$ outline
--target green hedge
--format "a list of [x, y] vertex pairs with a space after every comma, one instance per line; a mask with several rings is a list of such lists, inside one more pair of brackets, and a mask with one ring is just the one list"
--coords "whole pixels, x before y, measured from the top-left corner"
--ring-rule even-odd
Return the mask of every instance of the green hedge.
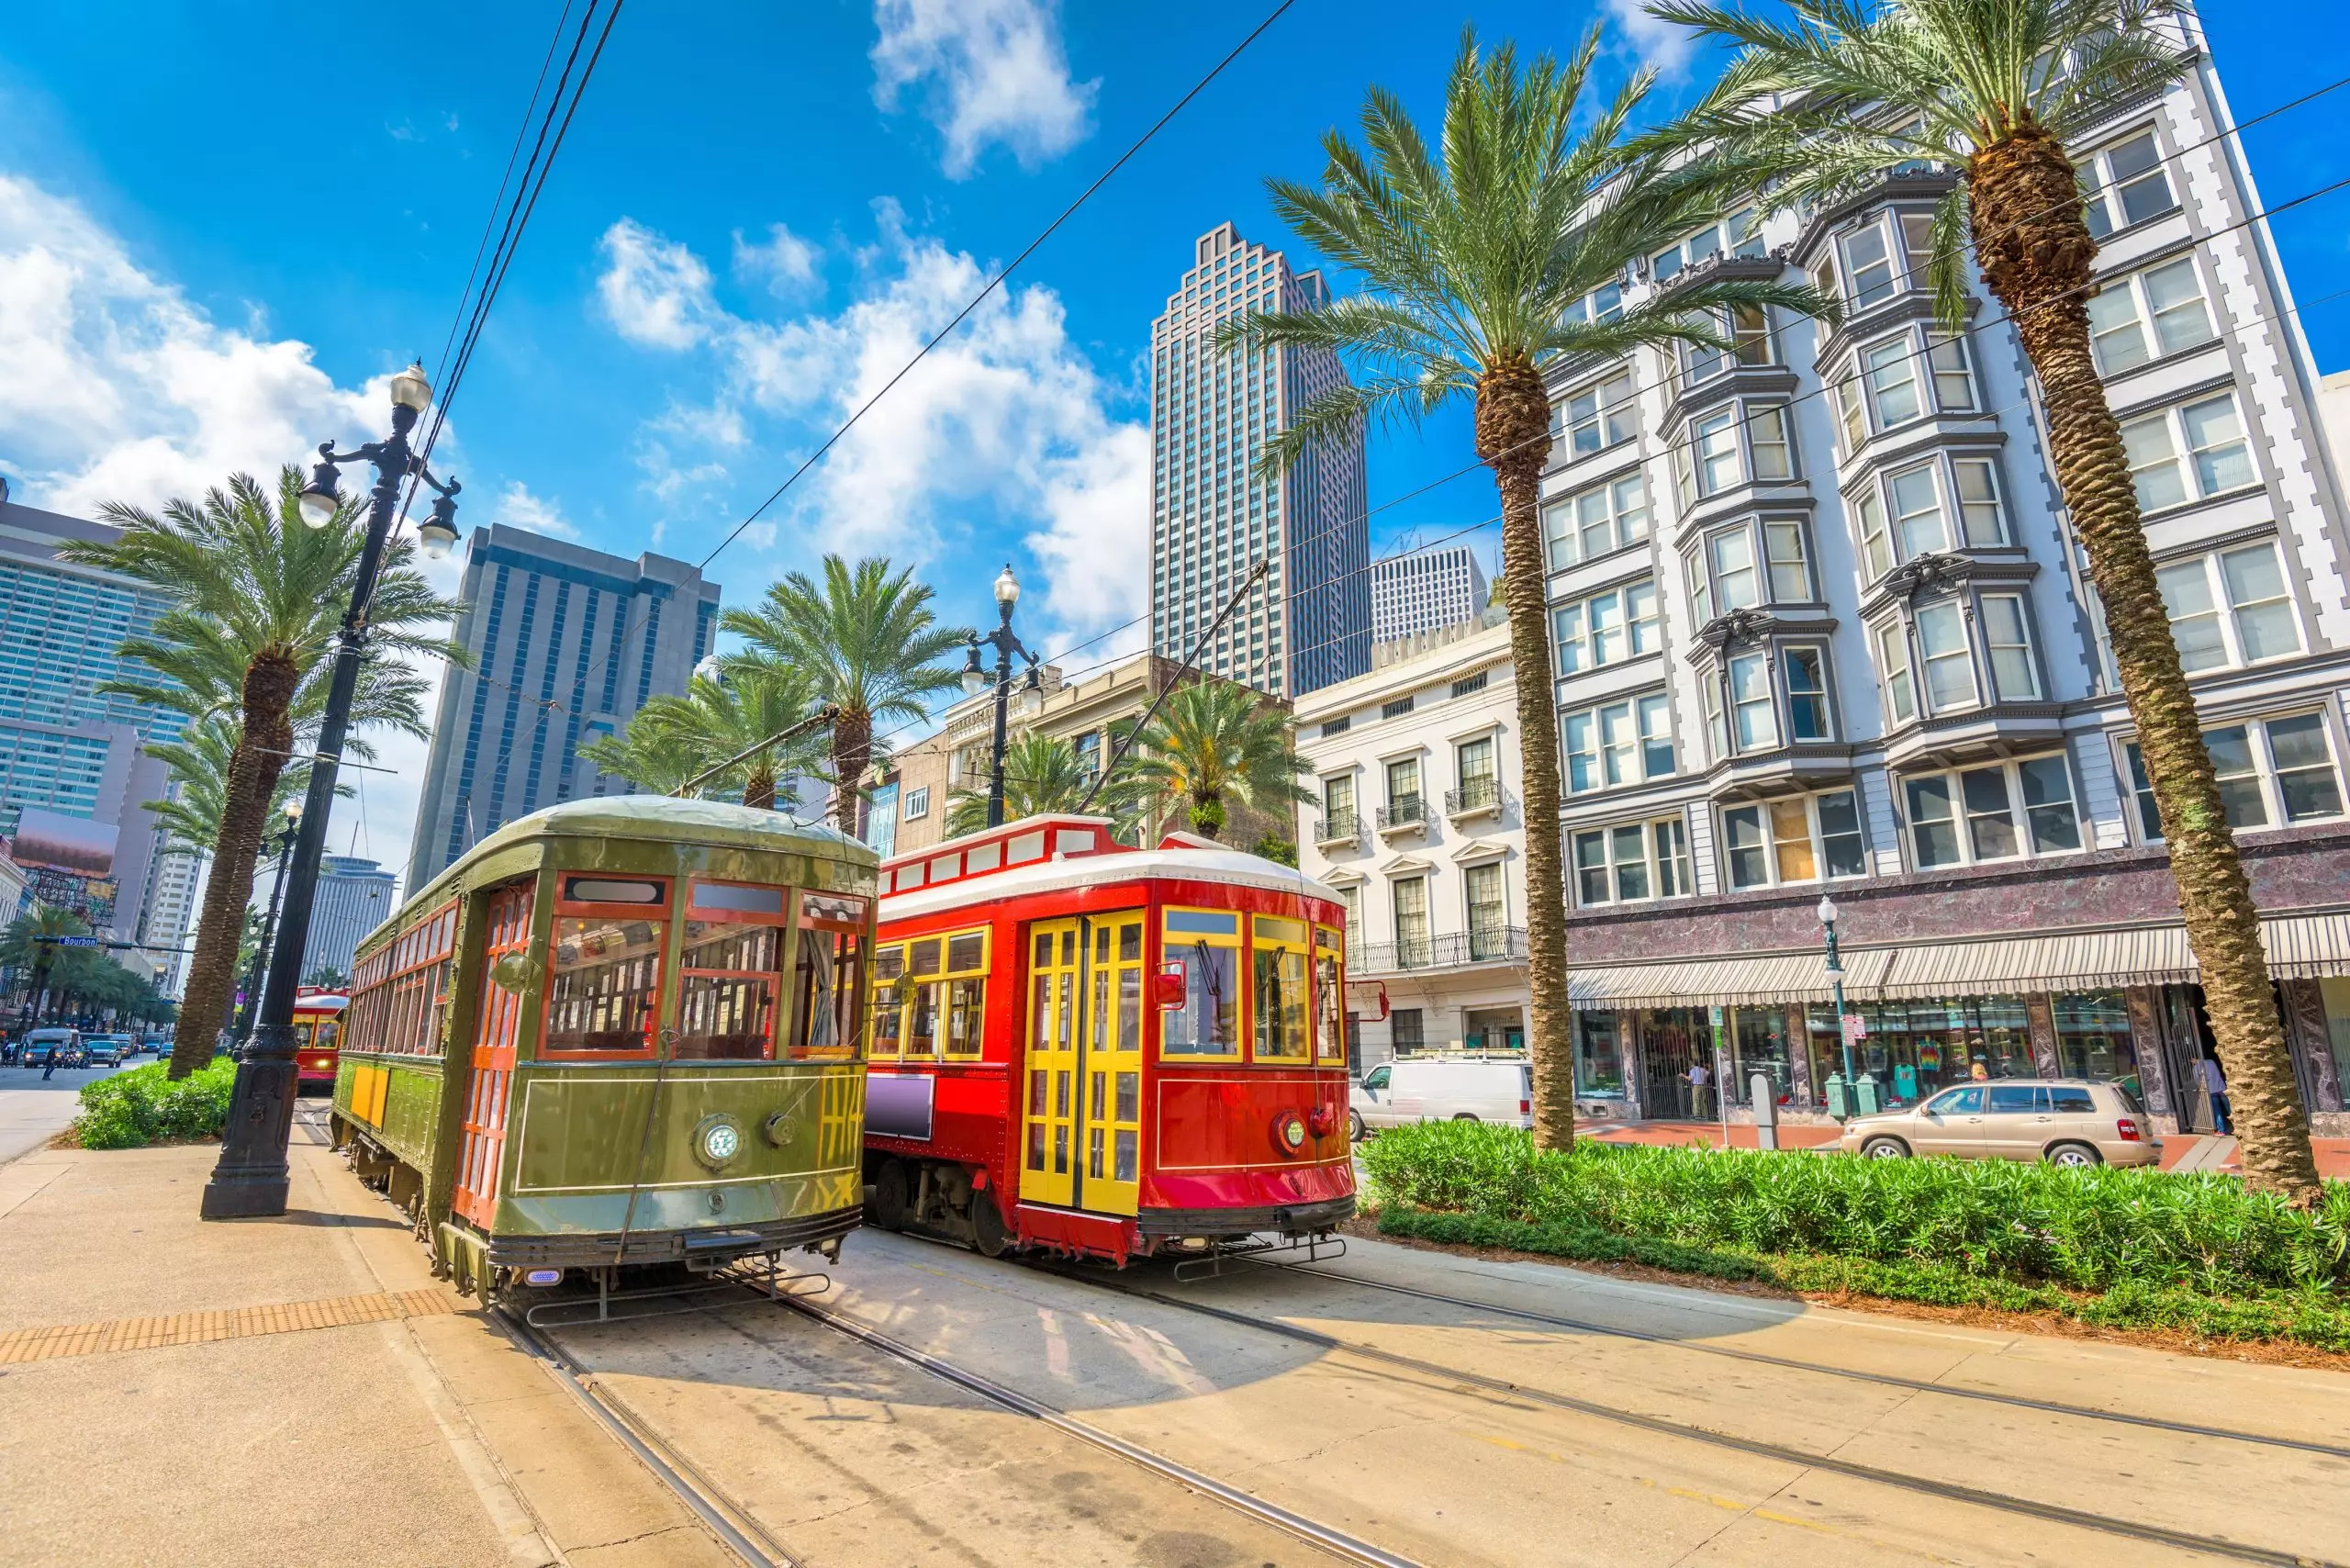
[[174, 1083], [168, 1079], [166, 1062], [118, 1071], [86, 1084], [79, 1091], [82, 1110], [73, 1126], [83, 1148], [103, 1149], [143, 1147], [159, 1140], [218, 1137], [226, 1123], [236, 1063], [225, 1057], [215, 1059], [186, 1079]]
[[[1529, 1227], [1562, 1247], [1604, 1248], [1615, 1241], [1666, 1250], [1646, 1261], [1712, 1272], [1741, 1267], [1803, 1289], [1852, 1289], [1934, 1301], [1964, 1281], [1966, 1291], [2023, 1290], [2037, 1309], [2084, 1292], [2122, 1300], [2288, 1296], [2333, 1311], [2350, 1308], [2350, 1183], [2329, 1182], [2321, 1208], [2309, 1214], [2230, 1178], [2109, 1168], [2065, 1170], [2037, 1163], [1939, 1159], [1893, 1161], [1684, 1148], [1612, 1146], [1581, 1139], [1570, 1153], [1537, 1153], [1524, 1132], [1465, 1122], [1423, 1124], [1385, 1132], [1363, 1147], [1373, 1194], [1383, 1204]], [[1851, 1285], [1796, 1283], [1787, 1273], [1796, 1258], [1842, 1268]], [[1857, 1264], [1889, 1271], [1879, 1289], [1850, 1272]]]

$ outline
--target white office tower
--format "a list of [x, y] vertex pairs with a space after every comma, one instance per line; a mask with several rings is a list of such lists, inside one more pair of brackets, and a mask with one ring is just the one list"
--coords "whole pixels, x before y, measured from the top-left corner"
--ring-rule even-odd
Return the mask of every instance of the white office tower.
[[1289, 347], [1217, 353], [1212, 340], [1222, 322], [1252, 309], [1300, 311], [1323, 308], [1330, 297], [1319, 272], [1293, 273], [1281, 253], [1246, 241], [1228, 222], [1198, 240], [1194, 262], [1152, 329], [1152, 619], [1154, 648], [1177, 659], [1187, 656], [1229, 596], [1260, 557], [1270, 559], [1270, 572], [1201, 654], [1199, 667], [1278, 696], [1294, 696], [1368, 670], [1371, 629], [1363, 436], [1313, 450], [1276, 484], [1262, 484], [1251, 470], [1261, 442], [1288, 425], [1297, 410], [1346, 377], [1334, 354]]
[[1472, 548], [1464, 544], [1427, 549], [1381, 560], [1371, 567], [1371, 636], [1373, 643], [1385, 643], [1474, 620], [1487, 605], [1488, 583]]

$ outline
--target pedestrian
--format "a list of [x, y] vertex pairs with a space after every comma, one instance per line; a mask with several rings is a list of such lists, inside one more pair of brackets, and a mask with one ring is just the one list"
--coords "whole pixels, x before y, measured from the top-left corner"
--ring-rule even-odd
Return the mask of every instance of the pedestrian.
[[1709, 1071], [1702, 1063], [1693, 1063], [1684, 1076], [1690, 1087], [1691, 1117], [1701, 1120], [1709, 1117]]
[[1976, 1081], [1986, 1081], [1990, 1076], [1985, 1059], [1978, 1056], [1973, 1059], [1970, 1070], [1970, 1080]]
[[2214, 1132], [2220, 1136], [2232, 1133], [2232, 1120], [2227, 1081], [2216, 1057], [2200, 1058], [2199, 1065], [2200, 1082], [2210, 1101]]
[[42, 1076], [44, 1081], [49, 1080], [56, 1070], [62, 1048], [62, 1041], [52, 1040], [48, 1045], [44, 1070]]

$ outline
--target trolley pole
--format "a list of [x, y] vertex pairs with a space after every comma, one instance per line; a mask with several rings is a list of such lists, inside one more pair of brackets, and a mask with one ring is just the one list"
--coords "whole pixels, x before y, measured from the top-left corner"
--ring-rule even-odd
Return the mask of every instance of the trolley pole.
[[1032, 715], [1041, 709], [1043, 698], [1036, 655], [1025, 647], [1013, 632], [1011, 622], [1021, 588], [1009, 563], [993, 585], [1000, 618], [999, 627], [983, 637], [975, 632], [969, 635], [967, 663], [961, 677], [966, 695], [976, 696], [988, 688], [988, 677], [981, 662], [979, 647], [983, 642], [996, 650], [992, 737], [989, 788], [987, 826], [1000, 826], [1004, 819], [1004, 769], [1013, 657], [1015, 653], [1027, 660], [1028, 671], [1022, 693], [1023, 715]]
[[201, 1214], [207, 1220], [283, 1215], [288, 1189], [287, 1149], [297, 1087], [292, 1013], [341, 759], [367, 639], [368, 610], [400, 506], [402, 484], [413, 476], [437, 493], [429, 519], [418, 527], [419, 546], [432, 558], [444, 557], [457, 536], [454, 517], [458, 482], [435, 479], [408, 437], [433, 396], [419, 364], [391, 381], [392, 434], [345, 454], [325, 442], [298, 503], [303, 521], [311, 527], [329, 526], [343, 504], [336, 476], [342, 464], [366, 462], [375, 469], [367, 531], [333, 657], [329, 696], [308, 774], [308, 790], [288, 868], [281, 923], [274, 933], [255, 1034], [236, 1071], [221, 1153], [203, 1195]]

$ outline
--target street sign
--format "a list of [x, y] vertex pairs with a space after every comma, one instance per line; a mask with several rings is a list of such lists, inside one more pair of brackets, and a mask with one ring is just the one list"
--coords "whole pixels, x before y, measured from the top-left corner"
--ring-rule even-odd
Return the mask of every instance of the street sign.
[[81, 936], [67, 936], [57, 939], [59, 945], [73, 947], [96, 947], [100, 944], [95, 936], [83, 935]]
[[1716, 1004], [1708, 1009], [1710, 1025], [1716, 1029], [1722, 1028], [1724, 1022], [1724, 1008]]
[[1842, 1035], [1846, 1040], [1856, 1043], [1866, 1038], [1868, 1032], [1864, 1019], [1861, 1014], [1846, 1014], [1841, 1020]]

